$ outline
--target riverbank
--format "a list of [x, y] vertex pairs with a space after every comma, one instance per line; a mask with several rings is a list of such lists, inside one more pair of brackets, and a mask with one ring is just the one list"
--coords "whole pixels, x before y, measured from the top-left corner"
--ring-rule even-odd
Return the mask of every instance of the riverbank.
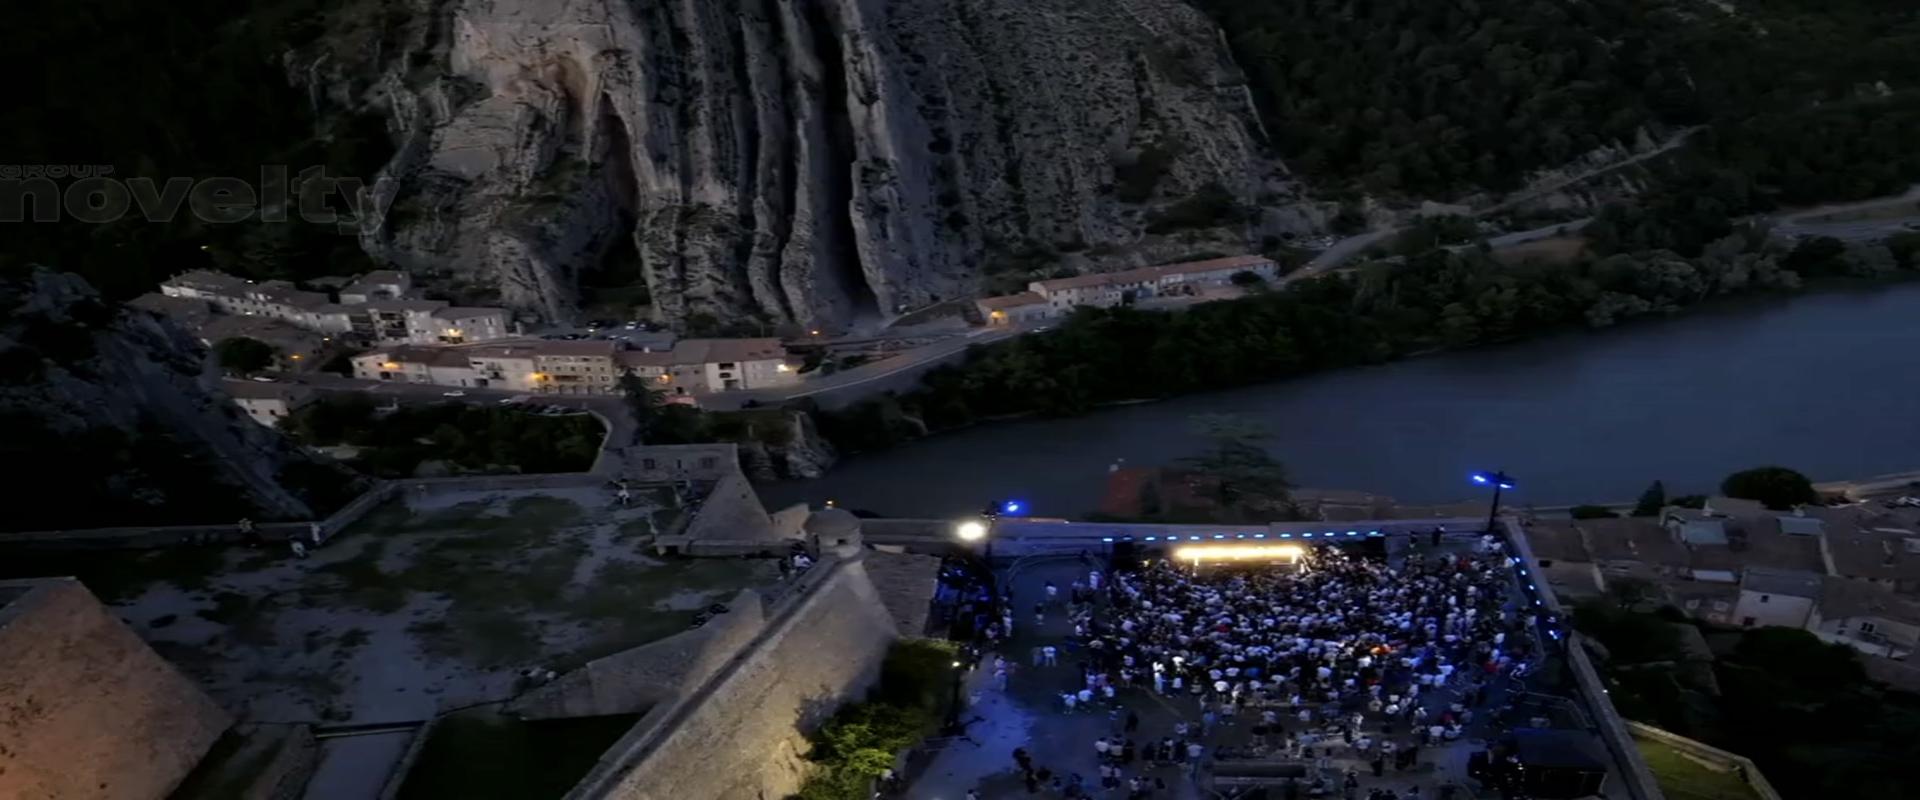
[[1078, 515], [1094, 508], [1108, 468], [1119, 459], [1135, 465], [1165, 464], [1199, 449], [1186, 420], [1197, 413], [1235, 413], [1263, 422], [1276, 433], [1270, 447], [1292, 470], [1296, 484], [1377, 491], [1413, 503], [1447, 503], [1474, 496], [1463, 475], [1478, 468], [1504, 468], [1522, 478], [1514, 502], [1561, 506], [1636, 495], [1656, 478], [1677, 492], [1706, 489], [1728, 472], [1762, 463], [1782, 463], [1822, 480], [1909, 470], [1920, 447], [1920, 376], [1905, 368], [1920, 355], [1920, 284], [1900, 282], [1857, 292], [1857, 284], [1823, 285], [1820, 293], [1751, 297], [1705, 305], [1688, 313], [1590, 333], [1559, 332], [1555, 335], [1097, 411], [1083, 416], [995, 423], [848, 459], [820, 481], [771, 484], [761, 490], [773, 502], [828, 499], [893, 514], [965, 513], [996, 497], [1023, 496], [1043, 514]]

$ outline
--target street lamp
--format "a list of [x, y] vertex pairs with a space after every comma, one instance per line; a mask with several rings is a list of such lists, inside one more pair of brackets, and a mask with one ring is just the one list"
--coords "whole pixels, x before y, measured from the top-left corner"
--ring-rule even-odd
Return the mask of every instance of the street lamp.
[[954, 532], [957, 538], [968, 545], [984, 542], [982, 557], [990, 563], [992, 556], [992, 543], [990, 538], [992, 518], [987, 518], [972, 518], [960, 521], [955, 525]]
[[1476, 472], [1470, 476], [1474, 483], [1482, 485], [1491, 485], [1494, 489], [1485, 531], [1489, 534], [1493, 533], [1502, 491], [1515, 488], [1514, 479], [1502, 471]]
[[951, 691], [948, 711], [945, 723], [945, 730], [950, 735], [959, 735], [965, 732], [960, 722], [962, 686], [964, 678], [963, 663], [957, 660], [951, 663], [952, 674]]

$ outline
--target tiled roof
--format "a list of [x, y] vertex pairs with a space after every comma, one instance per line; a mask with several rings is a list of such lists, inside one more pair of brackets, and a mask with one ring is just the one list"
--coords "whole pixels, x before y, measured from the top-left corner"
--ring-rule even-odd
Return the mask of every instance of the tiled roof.
[[1898, 581], [1920, 581], [1920, 512], [1909, 518], [1876, 509], [1823, 509], [1813, 512], [1823, 516], [1826, 543], [1837, 573], [1849, 577]]
[[382, 312], [432, 312], [450, 306], [444, 301], [417, 299], [377, 299], [358, 306], [363, 309]]
[[173, 277], [165, 281], [163, 285], [172, 285], [225, 294], [238, 294], [249, 288], [250, 284], [242, 279], [221, 273], [205, 270], [193, 270]]
[[1898, 595], [1868, 581], [1829, 576], [1825, 578], [1819, 606], [1821, 616], [1827, 620], [1869, 616], [1916, 625], [1920, 625], [1920, 603]]
[[688, 339], [677, 342], [672, 350], [673, 363], [686, 365], [712, 363], [776, 360], [784, 360], [788, 353], [778, 338], [753, 338], [748, 339]]
[[1820, 597], [1823, 576], [1815, 572], [1800, 570], [1785, 570], [1762, 567], [1747, 567], [1741, 575], [1741, 589], [1768, 594], [1778, 594], [1816, 599]]
[[1591, 562], [1593, 558], [1584, 542], [1580, 530], [1569, 520], [1536, 520], [1525, 528], [1525, 536], [1536, 559], [1575, 562]]
[[504, 309], [491, 307], [468, 307], [452, 306], [433, 310], [432, 316], [439, 319], [468, 319], [477, 317], [506, 314]]
[[664, 368], [672, 366], [674, 362], [673, 354], [669, 352], [653, 352], [638, 350], [626, 350], [617, 354], [616, 359], [621, 366], [630, 368], [637, 367], [651, 367]]
[[1596, 559], [1615, 561], [1636, 561], [1675, 568], [1688, 567], [1688, 553], [1686, 548], [1674, 541], [1662, 527], [1650, 518], [1611, 518], [1606, 519], [1577, 520], [1573, 524], [1586, 533], [1584, 542]]
[[539, 354], [545, 356], [601, 356], [612, 357], [620, 348], [619, 343], [608, 340], [586, 340], [537, 340], [535, 347]]
[[982, 298], [976, 300], [976, 304], [979, 308], [989, 311], [1039, 304], [1044, 304], [1048, 301], [1036, 292], [1029, 291], [1017, 294]]

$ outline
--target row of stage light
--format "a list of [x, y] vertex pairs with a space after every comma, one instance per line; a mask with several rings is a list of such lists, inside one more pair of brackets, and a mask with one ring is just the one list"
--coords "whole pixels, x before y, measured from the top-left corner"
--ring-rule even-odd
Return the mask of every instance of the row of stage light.
[[[1210, 537], [1199, 535], [1183, 535], [1174, 534], [1165, 536], [1149, 536], [1139, 537], [1138, 541], [1150, 542], [1163, 541], [1169, 542], [1192, 541], [1204, 541]], [[1337, 539], [1343, 535], [1336, 531], [1319, 534], [1310, 532], [1300, 533], [1283, 533], [1273, 534], [1270, 538], [1283, 539], [1301, 538], [1306, 539], [1320, 538], [1329, 539]], [[1210, 538], [1214, 540], [1241, 539], [1270, 539], [1269, 534], [1262, 533], [1242, 534], [1212, 534]], [[1383, 537], [1381, 530], [1365, 531], [1346, 531], [1344, 537]], [[1137, 541], [1135, 536], [1102, 537], [1101, 541], [1107, 543]]]

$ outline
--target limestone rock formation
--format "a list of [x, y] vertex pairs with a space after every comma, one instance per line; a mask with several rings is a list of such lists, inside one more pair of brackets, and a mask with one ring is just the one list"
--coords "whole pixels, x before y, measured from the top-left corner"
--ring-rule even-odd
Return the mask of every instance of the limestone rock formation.
[[[400, 147], [372, 193], [383, 222], [362, 235], [372, 254], [549, 320], [576, 315], [582, 275], [636, 260], [658, 316], [831, 325], [877, 320], [980, 290], [984, 273], [1031, 265], [1035, 254], [1092, 252], [1151, 259], [1195, 248], [1197, 239], [1163, 245], [1145, 233], [1151, 211], [1217, 185], [1244, 206], [1273, 196], [1282, 174], [1257, 154], [1259, 131], [1239, 76], [1209, 19], [1179, 0], [411, 0], [413, 18], [371, 44], [336, 36], [289, 58], [289, 71], [321, 97], [389, 113]], [[1234, 221], [1208, 242], [1244, 245], [1245, 231]]]
[[811, 415], [794, 411], [784, 416], [776, 430], [767, 435], [755, 432], [755, 437], [740, 444], [740, 457], [749, 477], [759, 481], [820, 478], [837, 460], [835, 449], [818, 431]]
[[[31, 508], [16, 503], [17, 518], [64, 520], [70, 527], [181, 521], [178, 500], [156, 489], [151, 476], [140, 454], [145, 449], [179, 450], [213, 474], [185, 476], [192, 483], [214, 482], [268, 516], [299, 519], [313, 515], [308, 503], [280, 483], [283, 469], [293, 463], [312, 463], [283, 438], [251, 421], [220, 390], [218, 377], [204, 365], [200, 345], [174, 325], [151, 313], [107, 304], [77, 275], [38, 268], [20, 279], [0, 282], [0, 417], [7, 419], [11, 447], [42, 451], [8, 455], [29, 470], [40, 469], [27, 483], [11, 482], [32, 497]], [[151, 507], [156, 517], [101, 521], [89, 515], [106, 512], [87, 503], [102, 496], [123, 504], [117, 511]], [[96, 459], [90, 447], [103, 435], [128, 437], [126, 448]], [[46, 442], [60, 442], [85, 459], [47, 452]], [[66, 466], [94, 471], [85, 475], [46, 474]], [[223, 522], [232, 518], [208, 516], [184, 521]]]

